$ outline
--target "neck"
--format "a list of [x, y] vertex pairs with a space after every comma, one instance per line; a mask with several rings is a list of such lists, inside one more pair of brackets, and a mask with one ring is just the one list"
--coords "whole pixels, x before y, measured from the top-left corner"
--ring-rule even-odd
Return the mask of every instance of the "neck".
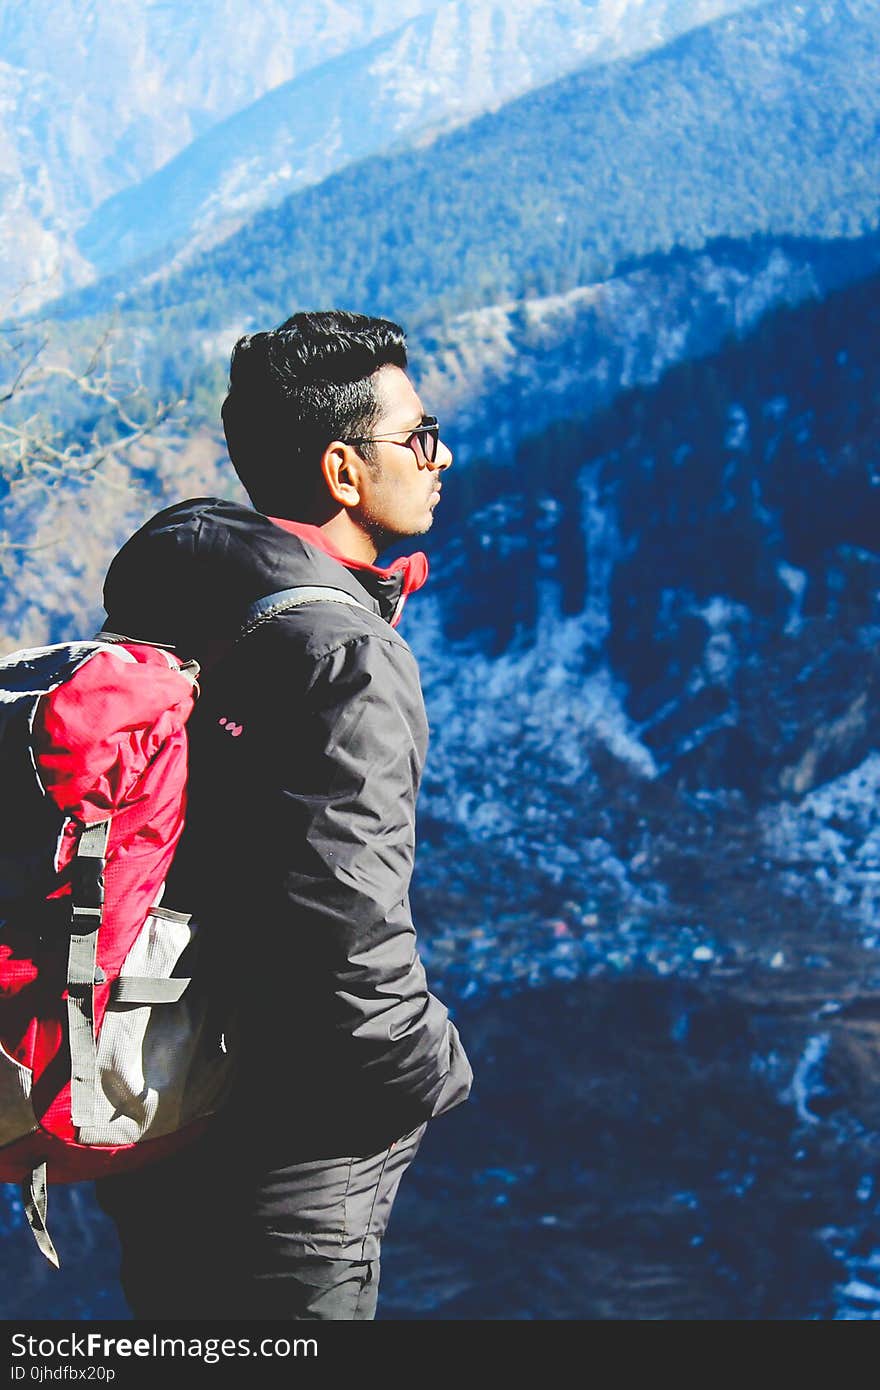
[[342, 511], [319, 526], [320, 529], [340, 552], [354, 560], [370, 564], [374, 563], [379, 553], [377, 546], [370, 535], [354, 524], [346, 511]]

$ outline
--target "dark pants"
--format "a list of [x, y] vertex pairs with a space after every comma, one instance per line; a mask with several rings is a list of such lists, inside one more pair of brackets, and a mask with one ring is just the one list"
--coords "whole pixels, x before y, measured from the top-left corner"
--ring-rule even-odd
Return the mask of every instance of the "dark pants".
[[95, 1185], [99, 1203], [115, 1222], [121, 1245], [121, 1283], [135, 1319], [179, 1319], [369, 1320], [375, 1317], [382, 1241], [401, 1178], [418, 1150], [424, 1125], [390, 1146], [371, 1155], [313, 1159], [269, 1167], [219, 1148], [215, 1136], [208, 1136], [178, 1155], [140, 1172], [102, 1180]]

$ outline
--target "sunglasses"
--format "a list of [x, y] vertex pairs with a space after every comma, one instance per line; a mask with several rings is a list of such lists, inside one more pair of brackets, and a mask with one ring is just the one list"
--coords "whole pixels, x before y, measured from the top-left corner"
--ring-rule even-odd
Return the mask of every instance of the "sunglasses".
[[419, 450], [425, 461], [430, 464], [436, 460], [439, 437], [439, 424], [436, 417], [427, 416], [421, 424], [409, 433], [405, 439], [396, 439], [389, 436], [348, 438], [342, 441], [353, 445], [380, 442], [388, 442], [412, 449], [418, 459]]

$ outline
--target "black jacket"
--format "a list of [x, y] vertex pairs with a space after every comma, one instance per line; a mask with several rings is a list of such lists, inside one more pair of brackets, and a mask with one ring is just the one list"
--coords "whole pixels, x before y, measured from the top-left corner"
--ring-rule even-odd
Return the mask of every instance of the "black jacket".
[[[427, 744], [427, 725], [415, 658], [390, 622], [399, 610], [404, 573], [346, 565], [252, 510], [216, 499], [196, 499], [161, 512], [124, 546], [109, 569], [104, 593], [109, 631], [168, 645], [204, 664], [202, 691], [189, 724], [191, 762], [187, 826], [164, 899], [166, 906], [197, 912], [223, 944], [223, 975], [242, 1017], [243, 1068], [231, 1113], [240, 1132], [285, 1158], [371, 1151], [467, 1098], [472, 1073], [445, 1006], [428, 991], [407, 899], [415, 849], [415, 805]], [[247, 607], [270, 592], [301, 585], [327, 585], [348, 591], [359, 604], [319, 602], [277, 615], [235, 643]]]

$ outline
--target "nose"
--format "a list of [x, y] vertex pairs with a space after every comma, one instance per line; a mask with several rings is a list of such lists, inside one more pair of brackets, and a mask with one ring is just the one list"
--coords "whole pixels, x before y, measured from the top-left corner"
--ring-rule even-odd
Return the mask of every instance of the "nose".
[[451, 451], [442, 439], [438, 439], [436, 458], [431, 462], [430, 467], [438, 472], [443, 471], [451, 466], [453, 461], [453, 456]]

